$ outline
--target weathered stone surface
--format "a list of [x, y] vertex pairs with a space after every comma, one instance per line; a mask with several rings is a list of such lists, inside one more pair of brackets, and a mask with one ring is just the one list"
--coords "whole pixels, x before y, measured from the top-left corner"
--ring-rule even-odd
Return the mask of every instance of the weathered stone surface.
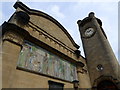
[[[79, 47], [74, 41], [70, 35], [67, 31], [60, 23], [50, 16], [42, 12], [30, 9], [26, 6], [20, 2], [17, 2], [15, 5], [16, 11], [12, 16], [9, 21], [10, 22], [6, 22], [1, 26], [2, 28], [3, 33], [2, 37], [3, 42], [2, 47], [3, 48], [2, 53], [2, 79], [3, 77], [2, 84], [2, 88], [49, 88], [48, 80], [49, 81], [50, 80], [56, 82], [58, 82], [64, 84], [64, 88], [73, 88], [73, 83], [69, 81], [60, 79], [58, 78], [51, 77], [47, 75], [39, 74], [31, 71], [31, 72], [24, 69], [24, 70], [17, 67], [18, 59], [19, 59], [19, 55], [22, 49], [23, 45], [25, 41], [26, 40], [40, 47], [45, 49], [54, 54], [76, 65], [79, 58], [79, 61], [83, 66], [79, 66], [78, 64], [78, 67], [82, 67], [82, 72], [78, 73], [80, 74], [85, 73], [81, 76], [85, 77], [85, 79], [81, 78], [81, 80], [89, 80], [88, 73], [85, 72], [87, 71], [86, 67], [87, 66], [83, 67], [85, 64], [86, 64], [85, 59], [81, 56], [76, 55], [75, 51], [78, 50]], [[86, 83], [83, 87], [85, 86], [87, 89], [87, 85]]]
[[[105, 34], [103, 30], [101, 25], [102, 25], [100, 20], [95, 17], [96, 16], [90, 15], [92, 16], [88, 15], [90, 16], [84, 19], [84, 20], [79, 23], [77, 24], [79, 24], [81, 36], [83, 44], [84, 49], [87, 62], [88, 69], [89, 75], [90, 73], [90, 78], [92, 87], [97, 87], [97, 85], [98, 84], [100, 83], [96, 80], [102, 76], [110, 78], [109, 77], [109, 76], [113, 78], [110, 80], [113, 81], [112, 79], [116, 79], [117, 80], [113, 82], [117, 85], [118, 82], [120, 82], [119, 79], [120, 81], [119, 75], [120, 77], [119, 71], [118, 71], [120, 67], [118, 62], [112, 50]], [[86, 29], [88, 29], [89, 28], [93, 28], [95, 30], [95, 34], [91, 35], [91, 37], [87, 37], [85, 34]], [[98, 83], [96, 84], [95, 86], [95, 83]], [[103, 79], [104, 80], [107, 78]], [[99, 66], [101, 67], [98, 67]]]

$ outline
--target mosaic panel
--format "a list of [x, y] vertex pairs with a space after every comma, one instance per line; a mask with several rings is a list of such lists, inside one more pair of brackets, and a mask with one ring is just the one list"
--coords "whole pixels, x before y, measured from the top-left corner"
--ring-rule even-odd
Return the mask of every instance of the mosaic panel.
[[30, 70], [38, 72], [44, 74], [58, 78], [70, 81], [77, 80], [76, 66], [73, 64], [65, 60], [50, 52], [40, 47], [38, 47], [38, 46], [26, 41], [24, 44], [19, 56], [18, 65], [18, 67], [20, 67]]

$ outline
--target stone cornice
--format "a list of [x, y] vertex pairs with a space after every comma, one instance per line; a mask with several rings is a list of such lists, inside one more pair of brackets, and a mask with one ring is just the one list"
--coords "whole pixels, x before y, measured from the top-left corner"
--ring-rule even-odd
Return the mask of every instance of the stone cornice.
[[[78, 59], [79, 58], [77, 58], [75, 53], [74, 52], [69, 50], [70, 49], [64, 48], [65, 47], [61, 45], [61, 46], [56, 42], [42, 34], [43, 33], [37, 33], [37, 32], [36, 30], [32, 28], [31, 30], [29, 29], [30, 32], [28, 32], [28, 31], [21, 28], [14, 24], [13, 24], [6, 22], [1, 26], [2, 28], [2, 30], [3, 34], [2, 32], [3, 36], [2, 34], [4, 40], [8, 40], [16, 43], [20, 45], [22, 45], [24, 40], [28, 40], [28, 39], [32, 41], [33, 42], [38, 42], [39, 45], [42, 44], [42, 47], [51, 49], [53, 50], [61, 56], [62, 56], [71, 62], [75, 63], [76, 65], [78, 62], [77, 63]], [[83, 64], [82, 61], [81, 64]], [[36, 35], [31, 35], [34, 34]], [[36, 37], [33, 37], [34, 36]]]
[[[53, 41], [56, 45], [57, 43], [59, 47], [60, 46], [68, 50], [72, 53], [74, 53], [74, 50], [63, 43], [59, 40], [57, 39], [53, 36], [46, 32], [46, 31], [35, 25], [31, 22], [28, 24], [30, 28], [31, 27], [33, 30], [33, 32], [38, 32], [40, 37], [41, 36], [43, 35], [44, 38], [49, 39], [48, 41], [52, 42]], [[29, 33], [29, 30], [28, 31]]]
[[72, 43], [74, 47], [75, 46], [78, 50], [79, 46], [79, 45], [76, 44], [73, 39], [64, 27], [56, 20], [52, 17], [47, 14], [40, 11], [34, 10], [29, 8], [24, 4], [21, 2], [16, 2], [14, 6], [14, 8], [16, 8], [17, 10], [18, 7], [25, 11], [26, 12], [31, 15], [36, 15], [44, 17], [48, 19], [54, 23], [60, 28], [61, 28], [61, 30], [65, 33]]
[[18, 35], [20, 34], [14, 33], [11, 31], [8, 32], [7, 31], [3, 37], [3, 40], [8, 40], [16, 43], [20, 45], [24, 44], [23, 43], [23, 38], [20, 36]]

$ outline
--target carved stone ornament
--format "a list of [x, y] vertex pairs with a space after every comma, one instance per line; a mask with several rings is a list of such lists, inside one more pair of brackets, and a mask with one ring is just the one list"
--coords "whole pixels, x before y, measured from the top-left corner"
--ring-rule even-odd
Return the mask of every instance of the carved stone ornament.
[[3, 38], [3, 40], [9, 40], [19, 44], [22, 45], [23, 41], [23, 37], [17, 34], [17, 33], [12, 32], [9, 32], [5, 33], [5, 34]]
[[28, 24], [30, 18], [28, 14], [22, 11], [18, 11], [20, 12], [16, 12], [16, 14], [15, 18], [17, 19], [17, 23], [23, 26]]
[[77, 67], [77, 73], [87, 74], [87, 70], [81, 67]]

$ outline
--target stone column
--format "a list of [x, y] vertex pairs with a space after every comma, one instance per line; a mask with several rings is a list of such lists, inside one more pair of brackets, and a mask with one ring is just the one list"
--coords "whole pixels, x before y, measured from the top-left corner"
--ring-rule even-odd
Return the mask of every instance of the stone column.
[[17, 63], [19, 55], [21, 49], [21, 45], [23, 41], [23, 39], [16, 33], [12, 32], [8, 31], [10, 32], [5, 32], [7, 33], [3, 36], [2, 51], [2, 88], [12, 88], [14, 83], [16, 71]]
[[77, 72], [79, 83], [79, 88], [86, 88], [90, 89], [91, 87], [91, 85], [89, 75], [87, 71], [87, 70], [84, 69], [85, 66], [82, 64], [80, 64], [82, 63], [78, 61], [77, 66]]

